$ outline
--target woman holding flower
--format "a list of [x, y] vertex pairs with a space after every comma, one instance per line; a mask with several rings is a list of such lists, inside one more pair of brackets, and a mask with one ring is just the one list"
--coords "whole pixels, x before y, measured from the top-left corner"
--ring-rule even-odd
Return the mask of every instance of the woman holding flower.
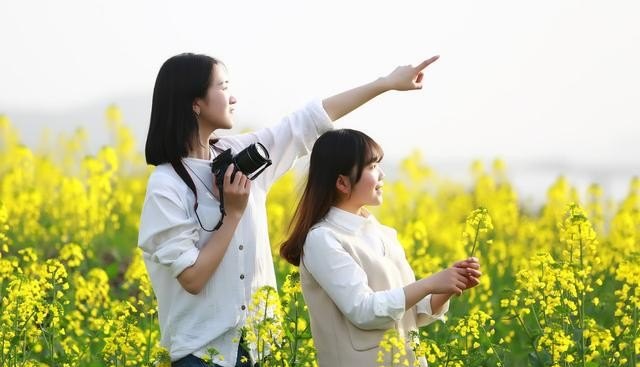
[[[394, 230], [381, 224], [366, 210], [365, 205], [381, 205], [384, 174], [380, 165], [383, 155], [382, 147], [365, 134], [356, 130], [343, 129], [326, 132], [315, 143], [311, 155], [307, 182], [292, 224], [292, 232], [280, 249], [281, 255], [293, 265], [299, 266], [303, 293], [311, 318], [311, 327], [320, 367], [375, 366], [378, 355], [379, 345], [386, 331], [395, 328], [407, 342], [406, 351], [410, 361], [415, 359], [409, 345], [408, 335], [410, 331], [444, 317], [449, 305], [449, 298], [477, 285], [481, 275], [477, 258], [469, 258], [417, 282]], [[420, 364], [427, 365], [423, 357]]]

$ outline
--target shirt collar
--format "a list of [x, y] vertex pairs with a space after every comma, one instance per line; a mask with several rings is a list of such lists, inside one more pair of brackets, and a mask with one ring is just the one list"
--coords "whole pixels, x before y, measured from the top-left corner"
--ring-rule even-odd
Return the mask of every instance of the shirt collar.
[[369, 223], [374, 223], [376, 222], [375, 218], [372, 214], [367, 212], [367, 217], [360, 216], [344, 210], [340, 209], [336, 207], [331, 207], [325, 218], [329, 222], [346, 230], [353, 233], [356, 233]]

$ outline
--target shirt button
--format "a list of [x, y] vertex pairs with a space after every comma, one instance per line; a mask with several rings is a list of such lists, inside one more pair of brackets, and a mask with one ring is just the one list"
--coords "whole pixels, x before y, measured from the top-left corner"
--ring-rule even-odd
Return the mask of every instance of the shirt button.
[[242, 281], [245, 277], [245, 275], [243, 274], [242, 275], [241, 273], [240, 278]]
[[239, 250], [243, 250], [244, 246], [243, 245], [239, 245]]
[[245, 310], [246, 308], [245, 304], [244, 306], [243, 304], [241, 307], [241, 310]]

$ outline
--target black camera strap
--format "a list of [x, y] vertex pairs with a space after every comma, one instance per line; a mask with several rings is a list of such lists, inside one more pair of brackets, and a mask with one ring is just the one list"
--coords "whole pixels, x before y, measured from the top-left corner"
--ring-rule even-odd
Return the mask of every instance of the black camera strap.
[[171, 164], [176, 172], [187, 186], [188, 186], [193, 193], [195, 198], [194, 210], [197, 210], [198, 205], [197, 192], [194, 182], [191, 177], [186, 170], [181, 160], [177, 161], [172, 161]]
[[[217, 224], [214, 228], [210, 230], [204, 227], [200, 219], [197, 211], [198, 207], [198, 201], [197, 190], [194, 182], [192, 178], [187, 171], [181, 159], [179, 159], [170, 162], [172, 166], [178, 175], [194, 194], [195, 200], [194, 206], [193, 208], [197, 219], [202, 229], [208, 232], [212, 232], [217, 230], [222, 226], [223, 218], [226, 214], [224, 210], [224, 200], [222, 190], [219, 190], [220, 202], [221, 218]], [[211, 148], [215, 149], [219, 154], [223, 150], [219, 148], [214, 145], [219, 139], [216, 139], [209, 142]], [[217, 185], [220, 189], [220, 185], [216, 182]]]

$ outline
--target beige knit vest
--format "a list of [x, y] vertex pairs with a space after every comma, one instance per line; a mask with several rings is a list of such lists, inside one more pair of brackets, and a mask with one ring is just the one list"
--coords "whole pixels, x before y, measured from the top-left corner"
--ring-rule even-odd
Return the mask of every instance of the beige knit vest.
[[[377, 361], [380, 342], [386, 330], [394, 328], [407, 340], [406, 351], [410, 365], [414, 364], [414, 355], [408, 344], [408, 331], [417, 329], [417, 313], [415, 307], [405, 312], [401, 320], [389, 322], [383, 329], [373, 330], [363, 330], [351, 323], [309, 272], [301, 260], [300, 265], [301, 283], [304, 299], [308, 307], [311, 319], [311, 329], [320, 367], [372, 367], [381, 365]], [[360, 238], [326, 221], [322, 221], [313, 228], [327, 227], [333, 232], [344, 249], [366, 273], [369, 287], [374, 291], [382, 291], [405, 286], [415, 281], [415, 276], [407, 261], [403, 250], [397, 242], [395, 232], [390, 228], [382, 226], [385, 255], [376, 254]], [[390, 355], [386, 352], [385, 365], [389, 365]], [[426, 366], [426, 361], [422, 358], [418, 365]]]

